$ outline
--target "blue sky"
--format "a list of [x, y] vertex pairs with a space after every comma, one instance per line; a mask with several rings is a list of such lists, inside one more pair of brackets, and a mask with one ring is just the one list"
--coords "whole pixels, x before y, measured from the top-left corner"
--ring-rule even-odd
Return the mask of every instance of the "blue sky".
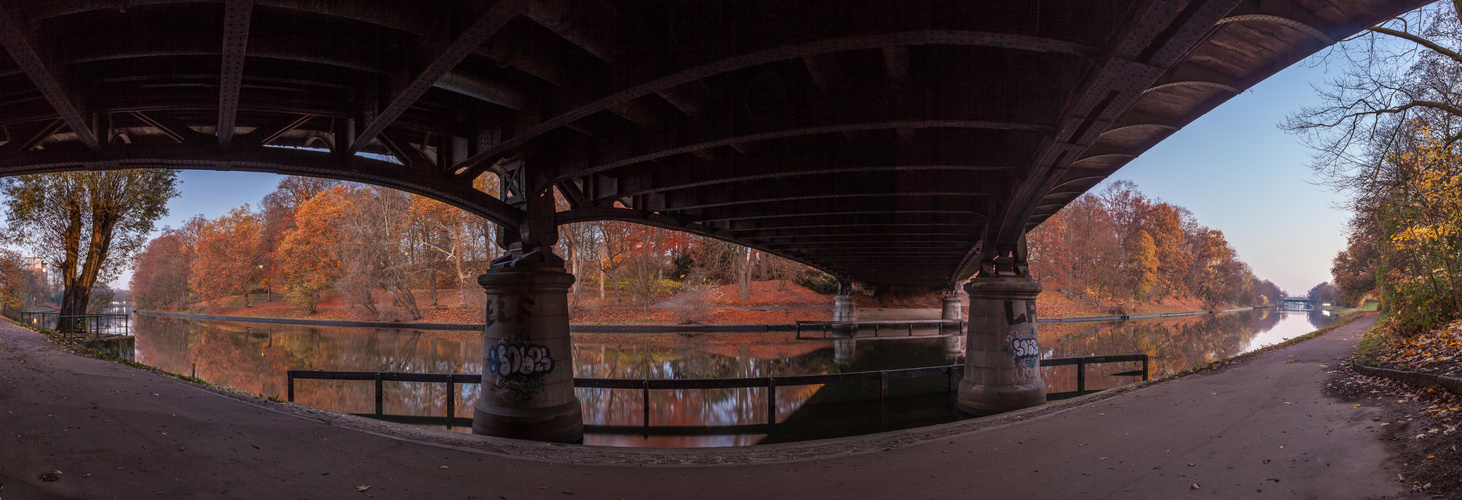
[[[1289, 68], [1222, 105], [1130, 163], [1109, 180], [1130, 179], [1146, 194], [1190, 209], [1201, 224], [1223, 231], [1242, 259], [1250, 264], [1259, 277], [1273, 281], [1291, 294], [1301, 294], [1314, 285], [1330, 279], [1330, 260], [1343, 247], [1346, 213], [1333, 207], [1341, 198], [1324, 187], [1313, 184], [1316, 179], [1308, 168], [1309, 151], [1275, 125], [1303, 105], [1317, 103], [1311, 83], [1323, 83], [1327, 77], [1325, 65], [1301, 64]], [[213, 219], [244, 203], [255, 205], [282, 179], [278, 175], [243, 172], [184, 171], [180, 174], [182, 195], [169, 203], [169, 215], [157, 225], [178, 227], [187, 218], [199, 213]], [[123, 275], [115, 285], [125, 286], [131, 273]]]
[[1249, 263], [1258, 277], [1272, 281], [1292, 295], [1302, 294], [1318, 283], [1330, 280], [1331, 259], [1345, 246], [1345, 230], [1349, 213], [1334, 207], [1346, 198], [1321, 185], [1310, 169], [1310, 150], [1299, 143], [1298, 138], [1277, 129], [1286, 116], [1304, 106], [1320, 103], [1311, 84], [1322, 85], [1340, 69], [1334, 65], [1314, 64], [1303, 63], [1292, 66], [1223, 104], [1128, 164], [1096, 189], [1118, 179], [1130, 179], [1146, 194], [1189, 209], [1200, 223], [1223, 232], [1242, 260]]

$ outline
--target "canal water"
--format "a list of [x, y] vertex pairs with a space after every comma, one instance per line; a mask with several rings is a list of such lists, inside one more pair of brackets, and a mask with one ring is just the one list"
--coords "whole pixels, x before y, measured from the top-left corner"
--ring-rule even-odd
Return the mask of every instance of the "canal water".
[[[776, 394], [777, 425], [767, 426], [766, 388], [651, 391], [648, 431], [641, 390], [577, 388], [588, 427], [585, 444], [620, 446], [689, 447], [750, 445], [862, 434], [966, 419], [955, 407], [945, 376], [890, 381], [890, 400], [880, 400], [878, 382], [778, 387]], [[481, 334], [470, 332], [288, 326], [137, 316], [134, 323], [136, 361], [260, 395], [285, 399], [288, 369], [381, 371], [427, 373], [481, 373]], [[577, 377], [676, 379], [789, 376], [949, 365], [963, 362], [961, 339], [839, 340], [797, 340], [792, 333], [686, 334], [574, 334], [573, 366]], [[1334, 318], [1323, 312], [1262, 310], [1123, 322], [1043, 324], [1038, 327], [1044, 358], [1143, 353], [1150, 355], [1153, 378], [1298, 336], [1330, 324]], [[342, 412], [364, 414], [374, 412], [374, 382], [296, 380], [296, 402]], [[445, 384], [383, 382], [384, 412], [389, 415], [444, 416], [448, 394]], [[1103, 389], [1140, 381], [1140, 376], [1122, 375], [1141, 366], [1133, 362], [1087, 366], [1086, 389]], [[1050, 393], [1076, 390], [1075, 366], [1043, 368]], [[455, 385], [456, 416], [470, 418], [478, 390], [474, 384]]]

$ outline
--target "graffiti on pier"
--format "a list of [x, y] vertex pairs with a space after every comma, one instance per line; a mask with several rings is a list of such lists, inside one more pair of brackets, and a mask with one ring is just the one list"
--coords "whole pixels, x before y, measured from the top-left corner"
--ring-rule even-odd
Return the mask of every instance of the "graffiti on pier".
[[1007, 338], [1007, 344], [1003, 349], [1006, 353], [1015, 358], [1027, 367], [1034, 367], [1038, 361], [1038, 358], [1040, 353], [1037, 339], [1035, 336], [1022, 338], [1012, 336]]
[[509, 399], [516, 401], [525, 400], [542, 391], [544, 385], [542, 380], [545, 375], [553, 371], [556, 363], [548, 346], [529, 344], [498, 343], [487, 350], [488, 372], [495, 375], [494, 386], [506, 393]]

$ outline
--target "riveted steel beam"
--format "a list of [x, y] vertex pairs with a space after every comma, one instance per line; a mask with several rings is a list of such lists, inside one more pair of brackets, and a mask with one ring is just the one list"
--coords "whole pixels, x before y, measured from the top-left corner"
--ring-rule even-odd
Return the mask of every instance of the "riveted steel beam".
[[100, 144], [94, 131], [91, 127], [88, 115], [80, 103], [74, 101], [53, 68], [47, 65], [34, 46], [35, 35], [28, 23], [14, 18], [4, 5], [0, 3], [0, 43], [65, 123], [72, 131], [80, 142], [93, 151], [100, 149]]
[[484, 42], [532, 3], [528, 0], [499, 0], [485, 11], [464, 31], [439, 50], [426, 66], [413, 78], [409, 84], [392, 98], [390, 102], [361, 132], [347, 149], [347, 154], [353, 155], [359, 152], [379, 135], [431, 88], [435, 86], [466, 57], [476, 51]]
[[[562, 98], [575, 101], [551, 117], [529, 127], [498, 145], [474, 155], [461, 163], [467, 169], [459, 175], [473, 179], [493, 162], [530, 141], [595, 113], [608, 110], [612, 107], [650, 94], [714, 76], [762, 64], [803, 58], [822, 54], [862, 50], [881, 50], [886, 47], [937, 45], [979, 46], [1015, 50], [1064, 53], [1084, 56], [1094, 50], [1072, 42], [1046, 38], [977, 31], [943, 30], [926, 30], [858, 35], [796, 43], [721, 59], [694, 62], [669, 73], [627, 70], [619, 73], [643, 80], [626, 80], [609, 85], [622, 90], [580, 98]], [[829, 129], [829, 133], [846, 131], [842, 129]], [[646, 78], [642, 75], [657, 75]]]
[[221, 67], [219, 81], [219, 94], [218, 119], [216, 131], [220, 147], [230, 147], [235, 131], [235, 122], [237, 117], [253, 6], [253, 0], [229, 0], [225, 2], [223, 25], [223, 39], [221, 51]]
[[389, 187], [435, 199], [508, 227], [516, 227], [521, 223], [522, 212], [487, 194], [440, 176], [421, 176], [420, 172], [407, 166], [357, 156], [347, 157], [306, 150], [237, 144], [228, 150], [221, 150], [215, 145], [185, 143], [165, 146], [114, 145], [99, 152], [72, 150], [41, 150], [0, 155], [0, 176], [86, 170], [154, 168], [265, 172], [336, 179]]

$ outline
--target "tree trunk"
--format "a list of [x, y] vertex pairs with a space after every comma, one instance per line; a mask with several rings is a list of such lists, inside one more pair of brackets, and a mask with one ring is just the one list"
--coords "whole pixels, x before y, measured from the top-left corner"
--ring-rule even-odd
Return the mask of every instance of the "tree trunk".
[[752, 271], [751, 260], [752, 255], [750, 248], [744, 248], [742, 258], [740, 259], [741, 263], [738, 270], [738, 299], [744, 301], [749, 300], [751, 275]]

